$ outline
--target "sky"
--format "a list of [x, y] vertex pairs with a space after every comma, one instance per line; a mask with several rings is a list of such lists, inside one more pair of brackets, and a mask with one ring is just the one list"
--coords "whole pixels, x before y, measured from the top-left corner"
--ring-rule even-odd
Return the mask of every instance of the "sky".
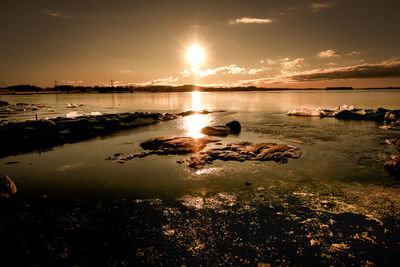
[[[109, 85], [112, 79], [115, 85], [174, 85], [193, 84], [205, 86], [241, 86], [307, 88], [334, 86], [375, 87], [400, 86], [400, 0], [319, 0], [311, 1], [289, 0], [212, 0], [193, 1], [183, 0], [58, 0], [36, 1], [2, 0], [0, 22], [0, 85], [30, 84], [41, 86], [53, 86], [56, 80], [57, 84], [82, 85]], [[188, 55], [194, 45], [200, 54]], [[200, 60], [193, 63], [193, 57]]]

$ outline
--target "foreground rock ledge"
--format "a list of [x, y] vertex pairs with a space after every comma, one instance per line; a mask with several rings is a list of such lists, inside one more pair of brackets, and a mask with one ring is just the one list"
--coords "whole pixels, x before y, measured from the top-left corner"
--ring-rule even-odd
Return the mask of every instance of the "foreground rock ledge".
[[121, 163], [137, 158], [141, 158], [152, 155], [195, 154], [189, 159], [176, 161], [179, 163], [187, 163], [188, 166], [195, 169], [203, 168], [207, 164], [211, 164], [214, 160], [233, 161], [274, 161], [280, 163], [286, 163], [289, 158], [299, 158], [301, 153], [297, 147], [286, 145], [281, 145], [274, 143], [259, 143], [243, 142], [231, 143], [225, 146], [210, 149], [206, 151], [201, 151], [209, 143], [217, 142], [218, 140], [207, 137], [197, 139], [190, 137], [181, 137], [171, 136], [167, 137], [161, 137], [150, 139], [141, 143], [142, 148], [149, 150], [144, 152], [136, 153], [125, 156], [119, 153], [105, 159], [112, 160]]
[[15, 194], [17, 191], [16, 185], [14, 183], [8, 176], [1, 172], [0, 173], [0, 199], [4, 198], [8, 198]]
[[179, 117], [187, 116], [195, 114], [207, 114], [211, 111], [187, 111], [178, 114], [164, 113], [165, 114], [142, 112], [96, 115], [97, 116], [81, 116], [74, 118], [57, 117], [53, 119], [39, 120], [12, 121], [0, 122], [0, 157], [3, 157], [29, 151], [47, 149], [59, 145], [77, 142], [89, 139], [98, 136], [106, 135], [121, 130], [154, 124], [163, 121], [173, 120]]

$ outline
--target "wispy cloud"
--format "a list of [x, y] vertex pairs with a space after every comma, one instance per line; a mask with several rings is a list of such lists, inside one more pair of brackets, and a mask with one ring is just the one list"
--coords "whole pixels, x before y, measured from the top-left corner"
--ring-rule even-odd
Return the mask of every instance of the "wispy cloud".
[[208, 76], [217, 75], [254, 75], [261, 72], [265, 70], [265, 67], [247, 69], [236, 65], [237, 64], [232, 64], [228, 66], [223, 66], [215, 68], [210, 69], [198, 70], [191, 70], [187, 69], [185, 70], [181, 73], [183, 77], [195, 76], [200, 78]]
[[330, 49], [328, 50], [319, 52], [318, 55], [318, 56], [323, 58], [336, 57], [340, 57], [341, 55], [342, 54], [338, 52]]
[[170, 77], [165, 78], [161, 78], [145, 82], [136, 84], [135, 85], [143, 86], [158, 85], [175, 85], [179, 80], [178, 78], [170, 76]]
[[46, 12], [46, 14], [52, 17], [61, 18], [66, 19], [70, 17], [61, 12], [50, 9], [47, 9]]
[[117, 71], [119, 72], [117, 73], [126, 74], [131, 73], [131, 70], [129, 69], [122, 69]]
[[243, 18], [238, 18], [234, 20], [229, 21], [228, 24], [265, 24], [272, 23], [273, 21], [272, 19], [264, 18], [257, 18], [245, 17], [241, 17]]
[[318, 56], [322, 58], [339, 57], [343, 55], [346, 56], [352, 56], [364, 54], [363, 53], [362, 51], [357, 51], [357, 50], [346, 53], [339, 52], [334, 50], [328, 49], [329, 50], [319, 52], [318, 55]]
[[346, 54], [347, 56], [360, 55], [364, 53], [361, 51], [353, 51]]
[[310, 6], [311, 10], [315, 12], [318, 12], [322, 10], [334, 7], [337, 4], [334, 2], [325, 2], [321, 3], [311, 3]]

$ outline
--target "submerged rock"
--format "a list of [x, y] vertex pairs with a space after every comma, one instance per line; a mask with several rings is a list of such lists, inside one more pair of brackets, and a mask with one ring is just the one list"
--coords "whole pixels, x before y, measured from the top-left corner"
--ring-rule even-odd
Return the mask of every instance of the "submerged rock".
[[1, 172], [0, 173], [0, 199], [3, 198], [8, 198], [15, 194], [17, 191], [16, 185], [14, 183], [8, 176]]
[[243, 142], [231, 143], [225, 146], [216, 148], [212, 148], [206, 151], [202, 151], [208, 143], [218, 142], [218, 140], [212, 138], [206, 137], [196, 139], [191, 137], [158, 137], [142, 142], [141, 147], [149, 151], [131, 154], [127, 156], [123, 156], [118, 153], [111, 157], [106, 158], [106, 160], [112, 160], [120, 163], [124, 163], [129, 160], [136, 158], [142, 158], [150, 155], [187, 154], [195, 154], [189, 159], [175, 161], [181, 164], [186, 162], [189, 167], [196, 169], [202, 168], [207, 164], [211, 164], [214, 160], [231, 161], [274, 161], [280, 163], [286, 163], [288, 158], [300, 158], [300, 153], [299, 148], [288, 145], [281, 145], [274, 143], [259, 143]]
[[297, 147], [286, 145], [279, 145], [275, 143], [258, 143], [254, 144], [250, 142], [239, 142], [237, 143], [231, 143], [224, 147], [211, 149], [207, 151], [199, 153], [193, 156], [187, 161], [189, 167], [199, 169], [211, 163], [215, 160], [232, 161], [237, 161], [241, 162], [249, 160], [266, 161], [274, 161], [280, 163], [286, 163], [288, 158], [300, 158], [300, 153]]
[[201, 150], [209, 143], [213, 142], [217, 142], [218, 140], [211, 138], [205, 137], [201, 138], [185, 137], [169, 136], [167, 137], [159, 137], [150, 139], [143, 142], [139, 145], [144, 149], [149, 150], [158, 151], [157, 155], [158, 154], [163, 152], [166, 154], [182, 154], [195, 153]]
[[176, 115], [184, 117], [186, 116], [200, 114], [207, 114], [212, 113], [211, 111], [203, 110], [204, 111], [189, 110], [187, 111], [181, 112], [176, 114]]

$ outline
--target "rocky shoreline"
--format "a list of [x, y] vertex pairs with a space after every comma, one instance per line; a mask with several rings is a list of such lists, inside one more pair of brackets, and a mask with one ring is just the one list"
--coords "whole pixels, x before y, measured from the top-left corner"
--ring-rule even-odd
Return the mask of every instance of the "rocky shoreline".
[[118, 131], [157, 123], [195, 114], [207, 114], [211, 111], [187, 111], [176, 114], [168, 113], [159, 113], [139, 112], [110, 114], [81, 116], [73, 118], [60, 117], [48, 119], [0, 122], [0, 158], [25, 152], [47, 149], [68, 143], [73, 143], [104, 135], [111, 134]]
[[350, 107], [344, 106], [334, 110], [324, 109], [320, 109], [312, 110], [305, 108], [298, 108], [290, 110], [286, 115], [293, 116], [318, 117], [322, 118], [329, 117], [333, 117], [337, 119], [346, 120], [360, 120], [373, 121], [384, 124], [379, 128], [386, 129], [391, 129], [400, 130], [400, 110], [392, 110], [383, 108], [373, 109], [365, 109], [355, 108], [351, 106]]

